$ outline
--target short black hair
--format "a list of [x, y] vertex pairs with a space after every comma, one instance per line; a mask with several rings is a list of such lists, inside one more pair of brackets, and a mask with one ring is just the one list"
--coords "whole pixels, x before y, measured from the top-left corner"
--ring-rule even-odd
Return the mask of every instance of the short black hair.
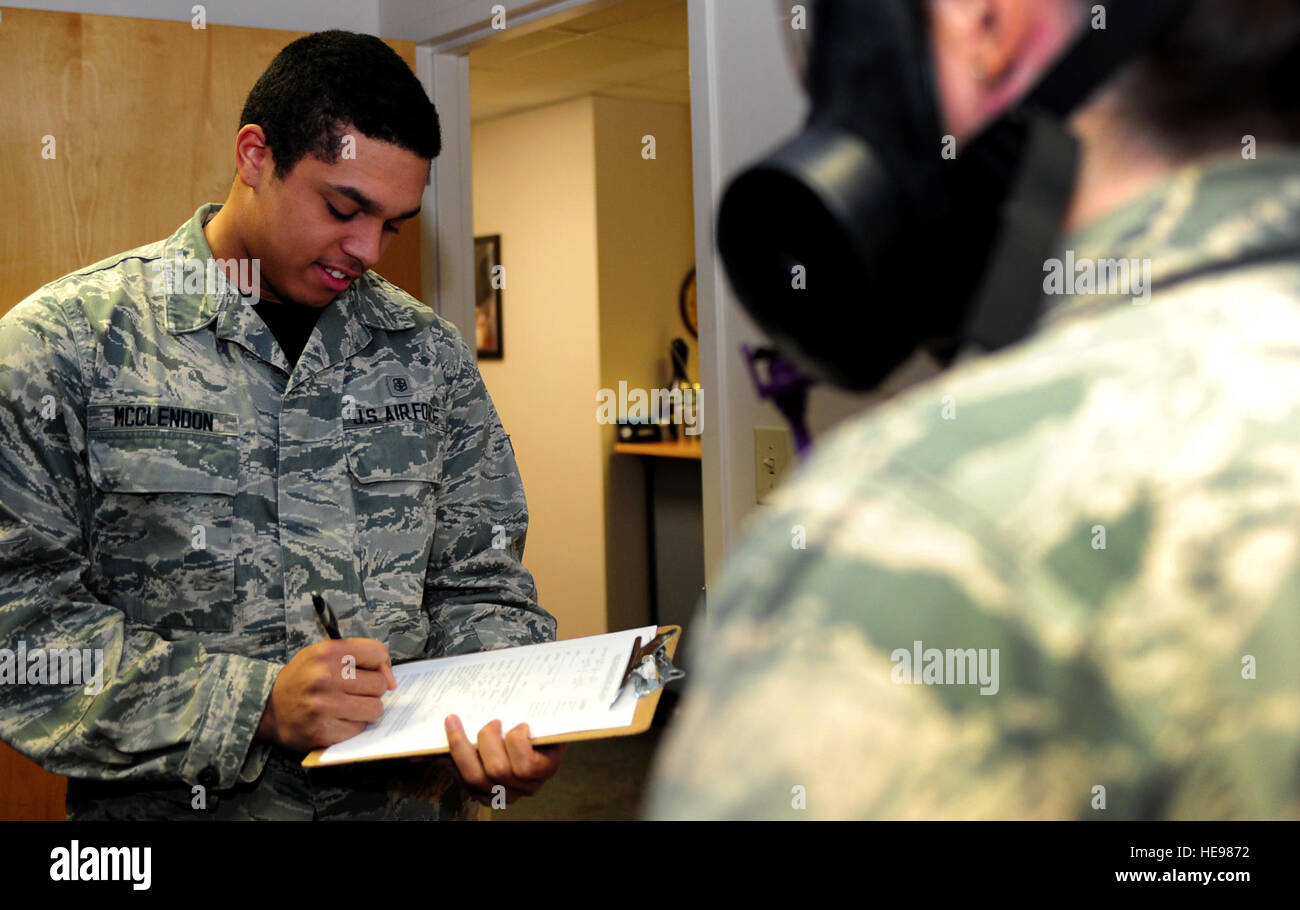
[[241, 114], [240, 128], [251, 123], [261, 126], [275, 162], [275, 176], [283, 181], [305, 154], [311, 154], [330, 165], [338, 161], [342, 137], [350, 127], [372, 139], [387, 142], [431, 160], [441, 151], [440, 123], [435, 107], [407, 63], [378, 37], [341, 30], [323, 30], [292, 41], [278, 53], [250, 91]]
[[1292, 143], [1300, 139], [1300, 0], [1193, 0], [1180, 23], [1157, 38], [1152, 47], [1122, 75], [1116, 85], [1123, 115], [1134, 123], [1150, 125], [1174, 150], [1195, 153], [1223, 144], [1228, 137], [1249, 135]]

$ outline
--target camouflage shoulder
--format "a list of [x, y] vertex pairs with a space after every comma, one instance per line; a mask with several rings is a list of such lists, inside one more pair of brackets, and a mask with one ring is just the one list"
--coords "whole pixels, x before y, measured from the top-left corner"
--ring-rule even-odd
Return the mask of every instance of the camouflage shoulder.
[[[1300, 266], [1292, 261], [1238, 268], [1185, 282], [1154, 296], [1148, 304], [1123, 306], [1049, 327], [1004, 352], [968, 361], [840, 425], [823, 440], [799, 475], [815, 486], [817, 475], [864, 476], [887, 474], [893, 483], [909, 477], [926, 486], [936, 481], [971, 492], [988, 506], [1018, 498], [1017, 489], [975, 482], [977, 473], [994, 470], [994, 460], [1009, 470], [1016, 453], [1080, 487], [1089, 477], [1048, 461], [1049, 444], [1103, 456], [1125, 473], [1161, 474], [1168, 454], [1216, 436], [1223, 446], [1213, 456], [1224, 461], [1247, 455], [1236, 435], [1272, 435], [1289, 443], [1295, 439], [1291, 418], [1300, 407], [1300, 365], [1290, 353], [1300, 341]], [[809, 490], [777, 492], [774, 503], [788, 497], [807, 502]]]
[[[1300, 265], [1284, 263], [1201, 277], [1134, 306], [1046, 331], [1005, 352], [968, 363], [841, 426], [751, 523], [709, 596], [711, 659], [698, 671], [689, 718], [661, 763], [658, 815], [769, 817], [1097, 817], [1096, 787], [1110, 793], [1110, 814], [1131, 817], [1269, 817], [1295, 813], [1298, 791], [1290, 775], [1243, 777], [1230, 771], [1283, 728], [1292, 750], [1300, 724], [1293, 603], [1300, 577], [1300, 488], [1292, 466], [1300, 462]], [[987, 694], [971, 686], [912, 687], [892, 677], [912, 648], [1003, 656]], [[1237, 724], [1207, 740], [1206, 718], [1237, 717]], [[1246, 661], [1270, 668], [1270, 678], [1245, 676]], [[823, 732], [835, 727], [838, 752], [830, 756]]]
[[167, 240], [163, 239], [120, 252], [74, 270], [43, 285], [36, 293], [46, 292], [55, 296], [75, 296], [82, 287], [101, 284], [114, 279], [114, 274], [125, 268], [134, 271], [144, 271], [148, 262], [162, 260]]
[[[76, 332], [71, 327], [78, 322], [68, 311], [76, 305], [77, 297], [52, 287], [52, 283], [41, 287], [17, 303], [0, 317], [0, 350], [4, 350], [7, 364], [12, 365], [15, 359], [34, 356], [42, 349], [47, 350], [62, 343], [66, 350], [75, 351], [77, 344]], [[33, 347], [39, 341], [42, 347]], [[75, 354], [70, 354], [70, 359], [75, 359]]]
[[[74, 326], [87, 324], [75, 314], [82, 313], [88, 320], [87, 304], [105, 299], [100, 292], [119, 290], [124, 284], [136, 283], [147, 291], [150, 275], [148, 263], [161, 260], [166, 241], [160, 240], [115, 254], [60, 276], [39, 287], [17, 304], [5, 315], [5, 319], [34, 318], [43, 323], [66, 322]], [[114, 305], [135, 299], [132, 295], [114, 295]]]
[[169, 238], [162, 238], [109, 256], [71, 272], [64, 278], [88, 277], [96, 273], [116, 268], [128, 261], [135, 261], [146, 262], [163, 258]]
[[[1062, 621], [1077, 632], [1099, 606], [1130, 593], [1176, 553], [1165, 549], [1197, 527], [1207, 538], [1181, 542], [1180, 561], [1188, 566], [1175, 585], [1181, 596], [1210, 610], [1210, 576], [1191, 567], [1219, 564], [1218, 584], [1241, 589], [1238, 603], [1250, 599], [1228, 548], [1213, 549], [1211, 539], [1249, 541], [1267, 528], [1278, 534], [1300, 513], [1300, 484], [1290, 483], [1281, 464], [1300, 456], [1300, 363], [1293, 355], [1300, 342], [1300, 265], [1286, 261], [1207, 276], [1154, 296], [1150, 303], [1054, 326], [1010, 350], [960, 366], [842, 425], [771, 499], [768, 521], [780, 524], [787, 539], [847, 540], [858, 555], [953, 578], [1006, 609], [1012, 594], [998, 579], [1014, 578], [1050, 595], [1054, 607], [1036, 615]], [[908, 533], [883, 533], [854, 541], [837, 528], [835, 515], [870, 504], [872, 521], [902, 522]], [[1300, 554], [1290, 554], [1271, 567], [1283, 575], [1300, 567]], [[948, 540], [947, 548], [923, 546], [926, 540]], [[1196, 502], [1209, 511], [1195, 517]]]
[[458, 327], [454, 323], [437, 313], [434, 309], [373, 270], [367, 274], [377, 292], [385, 295], [391, 307], [409, 315], [413, 320], [418, 331], [429, 334], [435, 346], [446, 346], [460, 355], [462, 350], [467, 350], [467, 346]]

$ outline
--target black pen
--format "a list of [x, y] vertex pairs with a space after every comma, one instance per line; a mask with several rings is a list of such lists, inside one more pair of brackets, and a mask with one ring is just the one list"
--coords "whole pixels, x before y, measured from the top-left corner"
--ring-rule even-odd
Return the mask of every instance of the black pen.
[[319, 594], [313, 594], [312, 599], [318, 617], [325, 630], [331, 639], [341, 639], [336, 619], [331, 609]]

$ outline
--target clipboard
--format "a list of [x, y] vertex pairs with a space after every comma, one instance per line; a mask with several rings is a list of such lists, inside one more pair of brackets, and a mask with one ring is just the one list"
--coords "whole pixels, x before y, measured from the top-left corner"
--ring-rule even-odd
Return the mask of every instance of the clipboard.
[[[530, 744], [537, 746], [630, 736], [646, 732], [650, 727], [664, 687], [660, 687], [638, 699], [632, 722], [626, 726], [549, 735], [532, 739]], [[656, 648], [649, 647], [662, 636], [668, 636], [661, 644], [670, 660], [674, 656], [682, 629], [677, 625], [656, 626], [656, 636], [649, 642], [644, 642], [638, 637], [630, 653], [623, 679], [626, 686], [631, 673], [646, 654], [652, 654]], [[307, 768], [326, 767], [331, 768], [376, 761], [449, 754], [448, 746], [356, 758], [352, 761], [323, 763], [320, 758], [325, 748], [312, 750], [302, 761], [302, 766]], [[466, 734], [473, 741], [477, 731], [472, 734], [467, 729]]]

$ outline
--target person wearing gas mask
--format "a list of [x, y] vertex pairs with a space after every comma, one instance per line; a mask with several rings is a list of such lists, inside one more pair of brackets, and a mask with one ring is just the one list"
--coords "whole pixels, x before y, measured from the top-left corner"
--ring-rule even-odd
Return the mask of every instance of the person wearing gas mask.
[[[718, 243], [736, 294], [785, 355], [809, 373], [851, 388], [867, 389], [920, 348], [949, 368], [836, 429], [747, 528], [708, 593], [707, 629], [682, 706], [655, 761], [647, 812], [653, 818], [1119, 819], [1300, 817], [1300, 401], [1300, 1], [1208, 0], [1085, 3], [1080, 0], [941, 0], [859, 3], [823, 1], [811, 8], [812, 46], [804, 81], [814, 103], [804, 132], [732, 182], [719, 209]], [[863, 327], [832, 338], [815, 328], [824, 319]], [[799, 265], [807, 272], [803, 297], [786, 276]]]

